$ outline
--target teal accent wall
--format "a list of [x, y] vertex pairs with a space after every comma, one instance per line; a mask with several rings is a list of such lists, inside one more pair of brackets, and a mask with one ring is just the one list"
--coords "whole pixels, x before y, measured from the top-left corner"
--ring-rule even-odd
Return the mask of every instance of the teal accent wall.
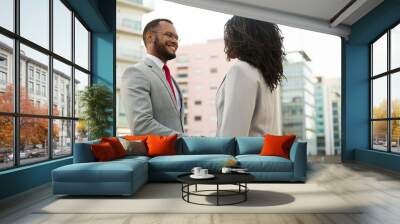
[[395, 170], [399, 170], [400, 162], [400, 157], [395, 155], [370, 150], [370, 129], [369, 114], [370, 108], [369, 77], [370, 73], [369, 68], [369, 44], [381, 34], [393, 25], [400, 22], [400, 0], [386, 0], [351, 27], [351, 34], [348, 40], [342, 40], [342, 50], [343, 72], [342, 76], [343, 94], [342, 102], [343, 106], [344, 129], [343, 134], [344, 139], [342, 153], [342, 160], [356, 160], [387, 169]]
[[0, 199], [22, 192], [41, 185], [48, 183], [51, 179], [51, 171], [56, 168], [62, 166], [67, 165], [72, 163], [72, 157], [63, 158], [63, 159], [48, 161], [45, 162], [27, 166], [1, 172], [0, 175], [1, 190], [0, 191]]
[[[109, 87], [112, 91], [115, 105], [116, 101], [116, 88], [115, 65], [115, 56], [114, 49], [115, 33], [110, 32], [108, 33], [93, 33], [91, 38], [92, 42], [92, 75], [93, 73], [92, 82], [95, 83], [100, 83], [105, 85]], [[115, 116], [116, 112], [116, 108], [114, 105], [113, 112], [113, 126], [109, 128], [110, 135], [116, 136], [116, 118]]]
[[[91, 59], [92, 83], [104, 83], [111, 89], [114, 96], [114, 103], [116, 94], [115, 77], [115, 53], [116, 23], [116, 0], [65, 0], [83, 21], [90, 30], [92, 34], [91, 39], [92, 48], [91, 53]], [[62, 166], [67, 165], [72, 163], [72, 157], [68, 157], [62, 159], [54, 160], [3, 171], [0, 171], [0, 199], [2, 199], [47, 183], [51, 181], [51, 171], [56, 168]], [[109, 130], [115, 135], [115, 112], [114, 110], [113, 125]]]

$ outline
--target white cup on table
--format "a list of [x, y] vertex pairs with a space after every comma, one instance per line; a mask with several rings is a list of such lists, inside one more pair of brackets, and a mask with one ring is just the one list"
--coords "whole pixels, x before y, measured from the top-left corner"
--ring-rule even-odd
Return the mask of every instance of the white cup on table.
[[196, 167], [192, 168], [191, 172], [195, 175], [198, 176], [202, 175], [201, 174], [202, 167]]
[[201, 169], [200, 172], [200, 176], [207, 176], [208, 174], [208, 169]]

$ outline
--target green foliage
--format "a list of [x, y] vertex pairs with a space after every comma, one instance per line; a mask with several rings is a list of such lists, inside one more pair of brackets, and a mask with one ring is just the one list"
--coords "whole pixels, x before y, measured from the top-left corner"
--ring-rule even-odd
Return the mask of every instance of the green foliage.
[[86, 87], [80, 94], [80, 100], [79, 105], [82, 109], [82, 118], [85, 122], [88, 128], [89, 135], [89, 139], [95, 139], [111, 135], [107, 131], [112, 125], [112, 120], [113, 110], [112, 112], [113, 104], [113, 100], [112, 93], [105, 85], [99, 84], [95, 84], [90, 87]]

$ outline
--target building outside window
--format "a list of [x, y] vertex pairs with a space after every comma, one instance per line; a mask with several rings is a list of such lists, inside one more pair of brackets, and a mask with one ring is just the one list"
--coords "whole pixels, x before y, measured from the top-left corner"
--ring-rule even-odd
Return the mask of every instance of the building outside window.
[[370, 112], [371, 149], [376, 150], [394, 153], [400, 153], [400, 93], [398, 89], [400, 85], [400, 24], [399, 24], [389, 29], [370, 44], [371, 65], [370, 84], [371, 107]]

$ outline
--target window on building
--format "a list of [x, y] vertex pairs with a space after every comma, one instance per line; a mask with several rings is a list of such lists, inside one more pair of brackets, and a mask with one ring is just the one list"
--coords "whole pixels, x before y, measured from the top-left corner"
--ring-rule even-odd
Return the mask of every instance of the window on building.
[[211, 68], [210, 69], [210, 73], [213, 73], [211, 74], [216, 73], [218, 72], [218, 69], [215, 67]]
[[[51, 159], [72, 155], [74, 142], [87, 139], [87, 131], [81, 128], [76, 128], [80, 115], [74, 112], [72, 105], [79, 103], [78, 93], [84, 86], [88, 86], [91, 74], [90, 67], [90, 32], [82, 21], [77, 17], [67, 1], [59, 0], [37, 0], [33, 1], [25, 0], [16, 1], [19, 6], [19, 13], [14, 13], [14, 0], [1, 0], [1, 12], [7, 9], [7, 13], [0, 13], [0, 26], [8, 30], [0, 29], [0, 44], [1, 48], [0, 61], [0, 82], [4, 79], [3, 70], [11, 82], [7, 92], [0, 91], [0, 98], [7, 96], [12, 99], [6, 101], [0, 100], [0, 112], [8, 112], [0, 114], [0, 123], [5, 125], [6, 130], [0, 133], [0, 146], [1, 152], [7, 155], [6, 159], [0, 159], [0, 170], [14, 168], [23, 165], [41, 162]], [[13, 71], [13, 67], [18, 66], [20, 73], [16, 74], [20, 86], [17, 88], [10, 77], [14, 77]], [[69, 101], [62, 107], [56, 105], [57, 99], [60, 95], [64, 101]], [[65, 81], [63, 90], [59, 89], [58, 78]], [[49, 89], [51, 77], [53, 81], [53, 90]], [[14, 32], [14, 25], [20, 32], [18, 34]], [[19, 88], [19, 94], [15, 94], [14, 90]], [[15, 107], [19, 108], [19, 112], [13, 111]], [[14, 134], [15, 124], [18, 132]], [[11, 60], [19, 57], [18, 61]], [[75, 89], [69, 87], [76, 85]], [[34, 131], [39, 134], [32, 135]], [[15, 25], [14, 21], [20, 21]], [[53, 56], [57, 55], [57, 61]], [[75, 55], [74, 61], [71, 55]], [[14, 99], [14, 95], [20, 96]], [[13, 45], [18, 42], [18, 46]], [[50, 105], [53, 100], [54, 104]]]
[[7, 83], [7, 75], [4, 71], [0, 71], [0, 84], [2, 85], [6, 85]]
[[194, 116], [194, 120], [197, 121], [201, 121], [202, 120], [202, 116]]
[[34, 78], [34, 70], [32, 66], [29, 66], [28, 75], [30, 80], [33, 80]]
[[197, 100], [193, 103], [196, 105], [201, 105], [202, 103], [202, 101], [201, 100]]
[[40, 93], [40, 84], [36, 84], [36, 95], [38, 95], [39, 97]]
[[187, 78], [188, 76], [188, 74], [186, 73], [181, 73], [176, 76], [179, 78]]
[[2, 54], [0, 54], [0, 67], [2, 67], [6, 68], [7, 66], [7, 56]]
[[44, 96], [45, 98], [46, 94], [46, 86], [42, 85], [42, 96]]
[[370, 91], [371, 99], [371, 113], [370, 117], [371, 131], [371, 149], [396, 153], [400, 153], [400, 92], [397, 90], [400, 85], [400, 24], [388, 30], [374, 41], [370, 46], [371, 58], [371, 72], [370, 77], [371, 87]]

